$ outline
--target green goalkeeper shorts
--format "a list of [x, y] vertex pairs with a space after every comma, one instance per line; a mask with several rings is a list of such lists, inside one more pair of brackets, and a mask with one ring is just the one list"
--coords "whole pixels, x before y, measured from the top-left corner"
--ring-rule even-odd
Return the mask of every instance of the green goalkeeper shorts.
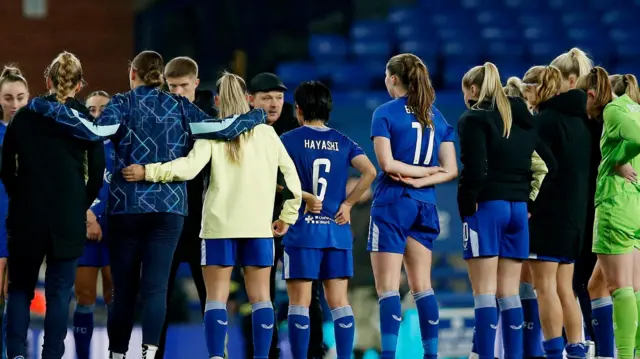
[[636, 248], [640, 248], [640, 194], [634, 193], [622, 193], [601, 202], [596, 208], [594, 227], [592, 251], [597, 254], [617, 255], [631, 253]]

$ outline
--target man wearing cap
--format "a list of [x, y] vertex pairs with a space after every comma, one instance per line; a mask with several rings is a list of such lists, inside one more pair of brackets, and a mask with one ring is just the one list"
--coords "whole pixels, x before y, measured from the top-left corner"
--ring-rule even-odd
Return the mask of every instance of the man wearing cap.
[[[267, 123], [273, 127], [279, 136], [300, 126], [294, 114], [294, 107], [284, 101], [284, 93], [288, 90], [279, 77], [271, 73], [260, 73], [251, 79], [249, 85], [250, 103], [253, 108], [261, 108], [267, 112]], [[320, 299], [320, 282], [314, 281], [312, 299], [310, 308], [311, 330], [308, 358], [312, 359], [323, 358], [325, 353], [322, 328], [323, 323], [322, 310]], [[275, 302], [276, 286], [276, 267], [283, 254], [283, 250], [280, 237], [275, 240], [276, 251], [274, 265], [271, 272], [271, 298]], [[276, 193], [274, 212], [274, 221], [278, 217], [283, 203], [288, 197], [289, 193], [286, 187]], [[280, 358], [278, 331], [275, 329], [268, 359], [276, 359]], [[251, 337], [251, 315], [244, 316], [243, 330], [246, 336]], [[246, 358], [254, 358], [251, 346], [247, 347]], [[281, 180], [282, 174], [278, 173], [279, 183], [284, 183]]]

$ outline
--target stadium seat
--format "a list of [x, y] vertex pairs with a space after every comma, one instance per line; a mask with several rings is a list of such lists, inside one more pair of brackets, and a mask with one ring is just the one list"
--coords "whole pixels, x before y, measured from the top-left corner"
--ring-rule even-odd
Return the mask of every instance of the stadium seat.
[[361, 20], [353, 23], [350, 32], [350, 37], [352, 41], [389, 41], [390, 37], [390, 33], [388, 23], [383, 20]]
[[640, 14], [638, 10], [631, 8], [626, 8], [623, 10], [618, 9], [605, 12], [602, 16], [602, 23], [607, 26], [612, 27], [628, 26], [631, 24], [637, 23], [638, 17]]
[[481, 37], [489, 42], [503, 40], [517, 41], [521, 39], [522, 34], [519, 28], [512, 25], [510, 26], [504, 26], [490, 25], [492, 26], [484, 27], [481, 31]]
[[497, 9], [503, 8], [501, 0], [460, 0], [461, 8], [469, 10], [474, 10]]
[[504, 4], [507, 8], [514, 9], [518, 9], [523, 11], [540, 10], [546, 10], [546, 5], [543, 1], [539, 0], [504, 0]]
[[476, 15], [476, 20], [479, 25], [483, 27], [492, 26], [513, 26], [514, 24], [513, 18], [517, 15], [513, 12], [503, 9], [499, 10], [487, 10], [479, 11]]
[[419, 0], [419, 4], [421, 8], [432, 10], [439, 10], [444, 9], [455, 10], [461, 7], [459, 1], [453, 0]]
[[530, 50], [531, 65], [544, 65], [548, 64], [556, 57], [562, 53], [568, 51], [571, 47], [571, 45], [567, 46], [564, 44], [556, 42], [552, 40], [547, 40], [545, 41], [541, 41], [533, 42], [528, 45]]
[[390, 10], [387, 19], [388, 23], [395, 25], [399, 24], [408, 23], [423, 22], [425, 14], [421, 8], [413, 7], [398, 7]]
[[408, 21], [404, 23], [398, 24], [394, 26], [394, 39], [400, 42], [408, 40], [418, 40], [427, 39], [431, 41], [432, 37], [426, 35], [435, 33], [435, 29], [427, 23], [423, 21], [415, 21], [417, 22]]
[[505, 85], [509, 77], [515, 76], [519, 78], [522, 78], [527, 70], [531, 67], [527, 62], [521, 61], [505, 60], [496, 62], [496, 66], [497, 66], [501, 76], [501, 81]]
[[624, 43], [616, 44], [616, 49], [615, 49], [618, 59], [622, 63], [630, 63], [634, 61], [637, 62], [640, 57], [640, 49], [635, 42], [630, 43], [626, 42]]
[[445, 88], [449, 90], [460, 90], [461, 80], [465, 73], [471, 68], [476, 65], [480, 65], [480, 63], [471, 64], [467, 63], [459, 62], [452, 62], [450, 63], [446, 63], [444, 69], [444, 74], [443, 79]]
[[636, 41], [640, 35], [640, 26], [636, 25], [634, 26], [630, 26], [627, 24], [620, 25], [615, 25], [610, 29], [608, 33], [613, 42], [618, 43], [630, 41]]
[[416, 40], [412, 41], [407, 41], [400, 43], [398, 48], [401, 53], [412, 53], [421, 58], [426, 65], [432, 75], [438, 73], [437, 64], [437, 58], [439, 51], [437, 43], [428, 41], [421, 41]]
[[366, 59], [373, 61], [388, 60], [391, 54], [392, 50], [389, 41], [385, 40], [370, 40], [366, 41], [353, 41], [351, 44], [351, 52], [357, 60]]
[[520, 25], [526, 28], [533, 27], [543, 27], [554, 26], [559, 24], [558, 17], [551, 14], [547, 12], [542, 13], [532, 12], [525, 12], [518, 15], [517, 20]]
[[568, 11], [562, 14], [561, 18], [562, 24], [568, 28], [578, 25], [582, 25], [589, 26], [600, 23], [600, 18], [595, 12], [582, 10], [584, 11]]
[[304, 81], [316, 80], [318, 77], [318, 73], [315, 65], [310, 63], [300, 62], [287, 62], [278, 64], [276, 69], [276, 73], [288, 88], [293, 88]]
[[309, 53], [312, 59], [317, 62], [341, 62], [346, 60], [348, 51], [348, 43], [346, 38], [338, 35], [312, 35], [309, 40]]
[[481, 41], [477, 41], [471, 40], [467, 41], [463, 40], [456, 41], [455, 39], [444, 43], [441, 47], [442, 54], [446, 62], [453, 61], [464, 60], [468, 63], [472, 64], [479, 61], [483, 44]]
[[525, 46], [522, 42], [518, 41], [490, 41], [486, 43], [486, 51], [487, 59], [493, 62], [499, 62], [502, 60], [513, 61], [517, 61], [519, 62], [524, 60], [525, 50]]
[[358, 64], [348, 63], [334, 65], [330, 74], [331, 85], [338, 90], [363, 90], [369, 88], [369, 78], [360, 68]]
[[561, 26], [563, 25], [558, 26], [554, 24], [548, 24], [546, 25], [531, 25], [524, 28], [522, 34], [523, 38], [527, 41], [547, 41], [550, 39], [564, 39], [566, 36], [566, 30]]
[[432, 12], [430, 17], [433, 24], [436, 28], [445, 27], [461, 27], [466, 28], [476, 24], [475, 16], [470, 12], [461, 10], [453, 12], [439, 10], [441, 11]]
[[547, 2], [547, 6], [552, 9], [561, 10], [571, 10], [584, 7], [584, 0], [548, 0]]

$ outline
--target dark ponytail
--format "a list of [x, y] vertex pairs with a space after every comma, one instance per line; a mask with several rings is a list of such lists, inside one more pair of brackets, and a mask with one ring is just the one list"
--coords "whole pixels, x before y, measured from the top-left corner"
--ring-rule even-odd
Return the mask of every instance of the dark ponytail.
[[158, 53], [154, 51], [143, 51], [135, 57], [131, 64], [132, 70], [133, 69], [146, 86], [160, 87], [164, 82], [163, 74], [164, 64], [162, 56]]

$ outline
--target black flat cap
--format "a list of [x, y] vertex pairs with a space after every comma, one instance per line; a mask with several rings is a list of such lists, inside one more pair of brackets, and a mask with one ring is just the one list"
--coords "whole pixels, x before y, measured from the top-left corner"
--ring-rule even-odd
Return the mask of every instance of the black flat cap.
[[276, 75], [272, 73], [265, 72], [259, 74], [252, 78], [249, 85], [249, 89], [250, 93], [264, 92], [275, 91], [280, 91], [284, 92], [288, 90], [280, 78]]

